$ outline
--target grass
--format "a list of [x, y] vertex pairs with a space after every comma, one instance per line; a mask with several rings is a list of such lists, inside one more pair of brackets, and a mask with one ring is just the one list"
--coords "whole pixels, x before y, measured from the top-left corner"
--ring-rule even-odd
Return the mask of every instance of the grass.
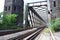
[[43, 31], [47, 33], [51, 33], [49, 31], [49, 28], [52, 32], [56, 32], [49, 27], [47, 29], [46, 27]]

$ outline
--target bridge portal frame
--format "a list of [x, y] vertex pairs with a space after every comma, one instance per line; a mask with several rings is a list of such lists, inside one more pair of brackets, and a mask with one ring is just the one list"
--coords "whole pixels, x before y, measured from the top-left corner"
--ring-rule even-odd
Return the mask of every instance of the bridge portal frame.
[[[33, 9], [33, 7], [41, 7], [41, 6], [46, 6], [46, 7], [49, 6], [46, 4], [45, 5], [41, 5], [42, 2], [47, 2], [48, 1], [32, 2], [32, 3], [27, 3], [27, 5], [26, 5], [26, 12], [25, 12], [26, 15], [25, 15], [25, 19], [23, 21], [25, 21], [25, 23], [24, 26], [28, 26], [28, 24], [29, 24], [29, 26], [34, 27], [34, 25], [33, 24], [35, 24], [33, 23], [34, 22], [34, 17], [32, 22], [32, 18], [31, 17], [33, 17], [34, 16], [34, 13], [40, 20], [43, 21], [44, 23], [47, 23], [37, 14], [37, 12], [35, 12], [35, 10]], [[30, 20], [29, 23], [26, 22], [28, 21], [28, 15], [30, 16]], [[34, 3], [40, 3], [40, 5], [34, 5]], [[33, 4], [32, 6], [29, 6], [30, 4]], [[30, 25], [30, 21], [32, 25]], [[30, 13], [30, 11], [32, 12]], [[31, 14], [33, 14], [31, 15]], [[48, 9], [47, 10], [48, 10]], [[33, 15], [33, 16], [32, 16]]]

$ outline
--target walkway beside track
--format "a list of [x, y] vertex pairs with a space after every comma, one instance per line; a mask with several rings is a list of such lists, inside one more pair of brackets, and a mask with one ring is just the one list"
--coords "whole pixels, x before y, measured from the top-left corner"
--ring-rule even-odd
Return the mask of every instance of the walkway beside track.
[[37, 28], [32, 28], [34, 29], [31, 29], [19, 32], [15, 33], [2, 36], [0, 36], [0, 40], [8, 40], [8, 39], [16, 37], [21, 35], [28, 34], [26, 33], [31, 32], [37, 30]]
[[53, 35], [55, 39], [52, 38], [51, 34], [43, 31], [34, 39], [37, 40], [60, 40], [60, 32], [54, 32]]

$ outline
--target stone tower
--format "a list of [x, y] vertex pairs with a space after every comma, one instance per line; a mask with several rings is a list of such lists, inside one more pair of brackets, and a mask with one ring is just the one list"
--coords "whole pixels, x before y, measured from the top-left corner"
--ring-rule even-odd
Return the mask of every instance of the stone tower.
[[56, 20], [54, 19], [59, 18], [60, 18], [60, 0], [49, 0], [50, 4], [50, 10], [52, 15], [52, 19]]
[[24, 4], [23, 0], [5, 0], [4, 10], [5, 14], [3, 15], [10, 14], [17, 14], [18, 16], [17, 15], [17, 20], [16, 24], [19, 26], [23, 26], [23, 8]]

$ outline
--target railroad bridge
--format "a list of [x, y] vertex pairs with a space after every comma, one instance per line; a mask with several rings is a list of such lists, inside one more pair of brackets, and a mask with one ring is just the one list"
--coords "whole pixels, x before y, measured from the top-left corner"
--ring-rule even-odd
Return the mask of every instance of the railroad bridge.
[[[48, 23], [48, 6], [47, 1], [39, 1], [41, 2], [37, 2], [27, 3], [27, 5], [25, 5], [24, 18], [23, 22], [24, 26], [37, 27], [38, 25], [38, 27], [47, 23]], [[40, 24], [41, 24], [41, 25], [40, 26]]]
[[[49, 2], [45, 1], [39, 1], [41, 2], [37, 2], [27, 3], [27, 5], [25, 5], [24, 11], [25, 9], [24, 14], [23, 23], [23, 27], [24, 29], [29, 28], [31, 28], [26, 30], [21, 31], [17, 30], [19, 31], [11, 31], [1, 32], [0, 40], [34, 40], [34, 37], [35, 39], [46, 26], [47, 26], [48, 22], [48, 4], [47, 3]], [[5, 34], [4, 35], [4, 33], [5, 33]], [[3, 36], [2, 37], [2, 35], [3, 35]]]

